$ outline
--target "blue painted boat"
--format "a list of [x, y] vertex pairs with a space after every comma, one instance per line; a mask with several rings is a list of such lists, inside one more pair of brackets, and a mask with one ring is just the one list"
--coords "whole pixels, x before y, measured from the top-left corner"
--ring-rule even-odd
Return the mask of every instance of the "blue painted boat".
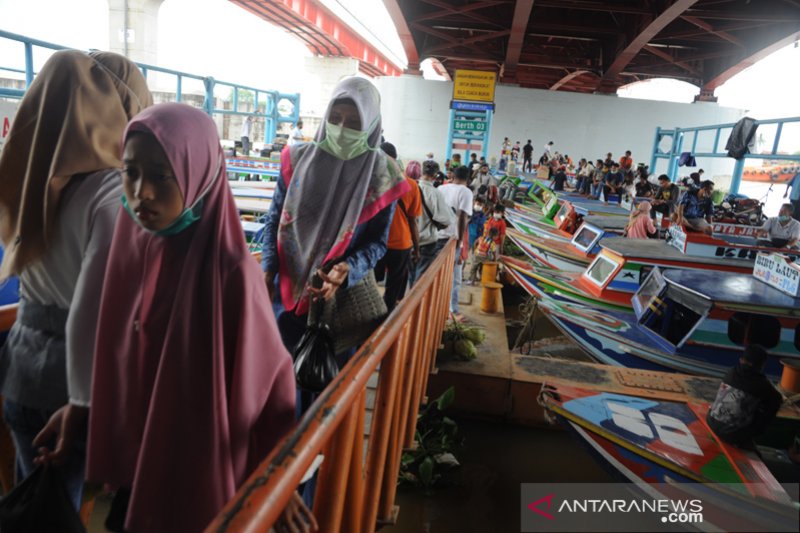
[[605, 309], [568, 300], [557, 294], [541, 291], [539, 306], [565, 335], [571, 338], [596, 359], [604, 363], [629, 367], [671, 371], [720, 377], [738, 361], [745, 344], [756, 343], [765, 347], [772, 356], [764, 369], [770, 378], [777, 379], [781, 372], [780, 358], [800, 360], [800, 298], [790, 296], [749, 275], [709, 271], [667, 270], [653, 269], [633, 299], [634, 309], [629, 311]]

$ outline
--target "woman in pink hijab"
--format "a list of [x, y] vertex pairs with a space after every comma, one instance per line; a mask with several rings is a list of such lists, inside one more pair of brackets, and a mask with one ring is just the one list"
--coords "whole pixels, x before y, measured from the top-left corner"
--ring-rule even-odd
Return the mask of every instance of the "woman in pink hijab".
[[131, 492], [123, 527], [126, 532], [198, 532], [205, 527], [294, 423], [295, 389], [291, 360], [282, 343], [259, 267], [248, 251], [232, 194], [225, 178], [225, 164], [214, 122], [203, 112], [183, 104], [161, 104], [140, 113], [129, 123], [124, 136], [123, 207], [116, 225], [104, 285], [97, 335], [89, 433], [87, 479]]
[[650, 215], [652, 207], [649, 201], [643, 201], [637, 205], [637, 209], [632, 212], [626, 229], [628, 238], [639, 239], [647, 239], [651, 235], [657, 233]]

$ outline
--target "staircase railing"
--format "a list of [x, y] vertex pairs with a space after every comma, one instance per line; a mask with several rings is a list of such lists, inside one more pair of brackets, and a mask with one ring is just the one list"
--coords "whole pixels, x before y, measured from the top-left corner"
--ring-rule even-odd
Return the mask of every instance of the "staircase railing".
[[[313, 510], [322, 532], [374, 532], [381, 525], [394, 522], [396, 485], [402, 451], [413, 446], [418, 409], [424, 398], [429, 375], [435, 364], [435, 355], [448, 314], [456, 241], [451, 241], [384, 323], [371, 336], [308, 410], [293, 431], [280, 442], [208, 527], [207, 532], [265, 532], [274, 524], [308, 469], [319, 453], [325, 455], [318, 476]], [[368, 381], [379, 368], [379, 375], [374, 403], [368, 400]], [[373, 404], [370, 427], [364, 451], [368, 404]]]

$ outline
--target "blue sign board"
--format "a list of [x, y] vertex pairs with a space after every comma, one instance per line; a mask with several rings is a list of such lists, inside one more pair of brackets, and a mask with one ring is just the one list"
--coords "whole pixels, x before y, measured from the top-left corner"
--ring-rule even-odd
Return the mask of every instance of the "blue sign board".
[[454, 110], [467, 111], [475, 111], [479, 112], [486, 111], [493, 111], [495, 107], [494, 103], [467, 102], [463, 101], [451, 100], [450, 108]]

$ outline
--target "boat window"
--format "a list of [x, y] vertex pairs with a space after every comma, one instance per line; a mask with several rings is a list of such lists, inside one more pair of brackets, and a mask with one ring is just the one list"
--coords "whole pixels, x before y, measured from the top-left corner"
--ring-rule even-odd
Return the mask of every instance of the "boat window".
[[[679, 288], [671, 284], [662, 292], [661, 299], [654, 297], [640, 319], [640, 323], [675, 346], [681, 346], [691, 334], [703, 318], [711, 308], [711, 302], [694, 293]], [[648, 279], [649, 283], [656, 276], [652, 276]]]
[[[662, 285], [662, 277], [659, 272], [657, 274], [647, 277], [640, 287], [639, 291], [633, 296], [635, 305], [638, 310], [642, 311], [646, 309], [653, 297], [657, 296]], [[642, 271], [640, 274], [640, 280], [645, 276], [644, 269], [646, 268], [652, 271], [652, 267], [648, 266], [649, 267], [642, 267]]]
[[569, 202], [564, 202], [558, 212], [554, 218], [556, 225], [560, 227], [561, 223], [568, 217], [570, 210], [570, 206]]
[[603, 286], [614, 273], [617, 269], [618, 265], [615, 261], [604, 255], [598, 255], [587, 271], [587, 275], [593, 282], [599, 286]]
[[549, 191], [545, 191], [543, 194], [543, 198], [544, 198], [546, 202], [545, 211], [544, 209], [545, 215], [552, 213], [553, 209], [557, 206], [558, 198], [557, 196]]
[[799, 325], [795, 327], [794, 340], [794, 345], [796, 349], [800, 351], [800, 324], [797, 324]]
[[586, 250], [590, 247], [600, 234], [600, 230], [591, 226], [583, 225], [574, 236], [573, 240], [573, 244], [581, 249]]
[[[777, 346], [780, 341], [781, 327], [779, 320], [775, 317], [766, 315], [739, 312], [732, 315], [728, 322], [728, 336], [731, 341], [739, 345], [750, 344], [758, 344], [766, 348], [773, 348]], [[797, 330], [795, 336], [795, 344], [797, 344]]]

